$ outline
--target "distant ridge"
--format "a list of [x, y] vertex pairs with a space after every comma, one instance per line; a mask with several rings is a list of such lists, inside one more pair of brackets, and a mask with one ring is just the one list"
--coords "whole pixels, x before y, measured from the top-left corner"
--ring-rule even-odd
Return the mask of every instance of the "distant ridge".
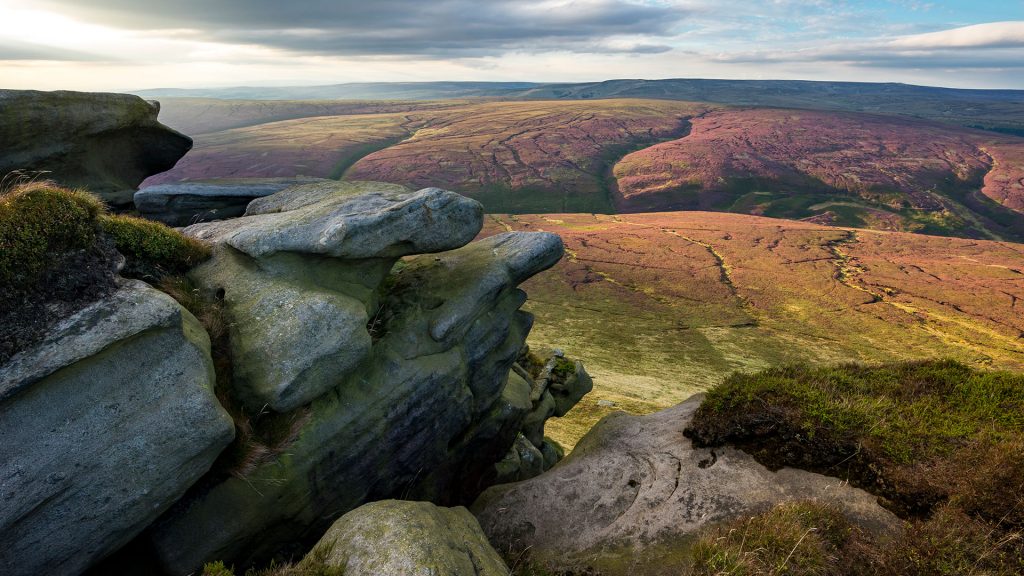
[[774, 80], [667, 79], [655, 80], [632, 79], [618, 79], [589, 83], [473, 82], [458, 81], [350, 83], [316, 86], [203, 88], [196, 89], [163, 88], [133, 91], [137, 95], [147, 97], [187, 97], [229, 99], [302, 100], [341, 99], [387, 99], [420, 100], [478, 97], [569, 99], [628, 97], [659, 98], [708, 101], [736, 104], [763, 105], [766, 99], [779, 99], [780, 104], [790, 105], [794, 98], [810, 98], [829, 95], [865, 99], [921, 96], [972, 100], [1024, 103], [1024, 90], [988, 90], [933, 87], [896, 83], [877, 83]]
[[833, 110], [905, 115], [1024, 136], [1024, 90], [987, 90], [932, 87], [895, 83], [876, 83], [767, 80], [667, 79], [661, 80], [620, 79], [589, 83], [465, 82], [355, 83], [302, 87], [247, 87], [196, 89], [158, 89], [135, 91], [137, 95], [147, 98], [209, 98], [227, 100], [431, 100], [478, 98], [512, 100], [535, 99], [564, 99], [649, 98], [708, 102], [739, 106], [776, 107]]

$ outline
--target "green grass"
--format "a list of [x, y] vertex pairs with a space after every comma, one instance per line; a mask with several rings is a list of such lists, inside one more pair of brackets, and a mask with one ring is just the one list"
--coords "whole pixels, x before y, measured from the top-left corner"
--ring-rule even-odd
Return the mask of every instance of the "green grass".
[[689, 574], [693, 576], [716, 576], [720, 575], [743, 576], [776, 575], [809, 576], [860, 573], [866, 568], [859, 541], [865, 537], [837, 510], [824, 505], [808, 502], [793, 502], [779, 505], [759, 515], [741, 519], [731, 524], [706, 531], [691, 549], [693, 567]]
[[84, 191], [64, 189], [52, 184], [43, 182], [17, 187], [0, 197], [0, 284], [10, 291], [29, 291], [56, 255], [71, 251], [92, 249], [100, 233], [97, 220], [106, 209], [99, 199]]
[[[290, 563], [278, 564], [273, 562], [265, 569], [249, 569], [243, 574], [247, 576], [344, 576], [344, 566], [334, 566], [327, 564], [332, 550], [332, 546], [317, 546], [298, 563]], [[235, 576], [236, 572], [221, 561], [206, 563], [201, 576]]]
[[730, 444], [745, 450], [769, 467], [793, 466], [844, 478], [880, 497], [880, 502], [910, 522], [906, 536], [897, 546], [873, 550], [885, 574], [988, 574], [1007, 575], [1024, 573], [1024, 379], [1023, 374], [976, 370], [954, 361], [938, 360], [873, 366], [848, 365], [814, 368], [796, 364], [751, 375], [733, 375], [709, 392], [685, 433], [699, 446]]
[[195, 239], [185, 236], [164, 224], [132, 216], [116, 215], [104, 215], [100, 220], [103, 231], [114, 240], [117, 248], [126, 258], [126, 264], [122, 273], [128, 277], [160, 279], [164, 276], [181, 274], [209, 257], [211, 249], [203, 243]]
[[[745, 419], [765, 416], [771, 425], [780, 424], [812, 442], [821, 435], [852, 447], [859, 446], [892, 463], [902, 465], [951, 454], [966, 443], [984, 437], [994, 439], [1009, 439], [1024, 433], [1024, 376], [1007, 372], [981, 372], [954, 361], [926, 361], [870, 367], [850, 364], [837, 367], [810, 368], [802, 364], [772, 369], [753, 375], [734, 375], [710, 391], [695, 420], [693, 428], [701, 441], [710, 442], [758, 434], [759, 427], [752, 427]], [[710, 437], [702, 436], [705, 430], [711, 433]]]

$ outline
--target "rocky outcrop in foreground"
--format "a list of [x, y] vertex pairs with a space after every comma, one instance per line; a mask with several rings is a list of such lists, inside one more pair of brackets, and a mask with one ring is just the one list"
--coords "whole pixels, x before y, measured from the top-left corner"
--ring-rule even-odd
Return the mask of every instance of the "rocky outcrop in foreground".
[[[527, 296], [516, 286], [562, 258], [561, 238], [549, 233], [509, 233], [474, 242], [484, 219], [480, 203], [434, 187], [414, 192], [389, 184], [316, 182], [290, 188], [252, 202], [243, 218], [191, 226], [186, 233], [212, 243], [212, 257], [181, 279], [162, 283], [195, 313], [146, 284], [112, 275], [112, 286], [0, 366], [0, 573], [5, 575], [78, 574], [105, 558], [99, 573], [193, 574], [209, 561], [223, 561], [242, 569], [271, 559], [302, 556], [338, 517], [369, 502], [396, 497], [428, 500], [441, 505], [468, 503], [500, 477], [495, 468], [519, 438], [543, 439], [544, 420], [575, 403], [591, 386], [583, 367], [561, 359], [562, 377], [537, 379], [518, 363], [533, 317], [519, 310]], [[428, 532], [451, 531], [458, 554], [426, 560], [449, 544], [430, 545], [407, 556], [369, 557], [381, 548], [367, 540], [345, 545], [346, 563], [372, 570], [391, 562], [430, 562], [493, 573], [501, 568], [465, 512], [430, 509], [398, 514]], [[393, 526], [399, 520], [362, 515], [351, 524]], [[347, 542], [356, 536], [333, 533]]]
[[877, 504], [874, 497], [835, 478], [794, 469], [768, 470], [744, 452], [731, 448], [697, 449], [681, 434], [704, 396], [699, 395], [675, 407], [647, 416], [630, 416], [620, 412], [607, 417], [588, 433], [565, 460], [546, 474], [525, 482], [491, 487], [471, 507], [494, 546], [511, 557], [529, 556], [531, 562], [552, 571], [592, 569], [603, 575], [681, 573], [686, 567], [688, 547], [700, 529], [763, 511], [780, 502], [808, 499], [835, 505], [856, 524], [875, 534], [890, 533], [899, 526], [897, 518]]
[[137, 186], [149, 176], [168, 170], [192, 148], [192, 139], [157, 122], [159, 105], [134, 96], [118, 94], [0, 90], [0, 177], [18, 169], [29, 174], [43, 172], [42, 177], [70, 187], [85, 187], [116, 208], [130, 208]]
[[383, 575], [428, 576], [444, 575], [507, 576], [509, 571], [501, 558], [488, 542], [477, 521], [464, 507], [442, 508], [427, 502], [388, 500], [365, 505], [346, 514], [336, 521], [313, 549], [324, 556], [317, 560], [330, 567], [341, 567], [345, 576], [376, 576]]
[[397, 186], [330, 182], [295, 187], [253, 202], [244, 218], [191, 226], [186, 233], [214, 244], [214, 257], [191, 273], [201, 290], [221, 300], [228, 319], [232, 402], [248, 414], [278, 415], [294, 423], [286, 446], [269, 458], [243, 458], [246, 469], [213, 473], [150, 530], [152, 545], [170, 574], [187, 574], [213, 558], [246, 565], [319, 536], [336, 516], [371, 501], [403, 495], [442, 503], [468, 501], [494, 480], [494, 465], [511, 447], [533, 405], [511, 374], [533, 319], [519, 309], [527, 297], [516, 285], [560, 260], [563, 248], [558, 236], [545, 233], [509, 233], [470, 243], [482, 226], [482, 208], [477, 202], [434, 187], [413, 192]]
[[0, 571], [4, 575], [75, 574], [125, 544], [178, 499], [209, 467], [234, 436], [231, 420], [214, 397], [209, 338], [196, 319], [168, 296], [137, 281], [124, 281], [120, 289], [61, 322], [42, 343], [17, 355], [0, 368]]

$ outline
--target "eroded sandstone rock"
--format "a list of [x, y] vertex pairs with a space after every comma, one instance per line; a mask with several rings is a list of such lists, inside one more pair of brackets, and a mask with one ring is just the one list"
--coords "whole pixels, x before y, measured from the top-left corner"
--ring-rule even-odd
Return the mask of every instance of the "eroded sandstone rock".
[[149, 176], [168, 170], [192, 148], [192, 139], [157, 122], [159, 105], [131, 95], [94, 93], [0, 90], [0, 177], [12, 171], [43, 172], [42, 177], [70, 187], [85, 187], [115, 207], [131, 207], [137, 186]]
[[[164, 516], [151, 530], [152, 544], [170, 574], [187, 574], [211, 560], [228, 560], [242, 567], [321, 534], [337, 516], [371, 501], [402, 496], [444, 503], [473, 497], [493, 479], [493, 465], [508, 451], [532, 407], [528, 383], [513, 378], [510, 372], [532, 325], [532, 316], [519, 310], [527, 297], [516, 285], [560, 260], [563, 249], [560, 237], [546, 233], [508, 233], [440, 252], [470, 242], [482, 224], [482, 210], [476, 202], [436, 188], [410, 192], [387, 185], [317, 184], [309, 196], [288, 191], [256, 201], [245, 218], [190, 227], [186, 232], [216, 242], [214, 258], [192, 274], [207, 291], [219, 293], [227, 307], [237, 394], [269, 411], [302, 412], [301, 425], [284, 451], [243, 476], [212, 476]], [[395, 266], [398, 257], [417, 252], [437, 252], [408, 257]]]
[[319, 180], [309, 178], [301, 179], [270, 178], [260, 179], [219, 180], [210, 182], [184, 182], [146, 186], [133, 195], [136, 208], [142, 216], [173, 226], [185, 226], [213, 220], [220, 220], [242, 216], [250, 202], [294, 186]]
[[[335, 194], [321, 197], [319, 202], [254, 214], [240, 219], [195, 225], [184, 232], [216, 244], [215, 256], [192, 274], [202, 286], [221, 295], [231, 318], [231, 343], [237, 393], [241, 402], [257, 413], [265, 406], [282, 413], [308, 403], [333, 387], [370, 353], [371, 338], [366, 328], [376, 305], [375, 290], [400, 256], [451, 249], [468, 243], [482, 227], [482, 208], [476, 201], [434, 188], [411, 193], [400, 187], [379, 186], [370, 190], [358, 185], [333, 182], [326, 184]], [[291, 197], [287, 195], [264, 206], [279, 206]]]

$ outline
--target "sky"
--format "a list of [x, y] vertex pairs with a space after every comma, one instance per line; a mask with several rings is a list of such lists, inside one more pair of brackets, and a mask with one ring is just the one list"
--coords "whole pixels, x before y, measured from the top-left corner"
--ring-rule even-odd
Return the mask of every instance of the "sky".
[[354, 82], [463, 80], [488, 81], [581, 82], [621, 78], [686, 78], [787, 79], [892, 82], [967, 88], [1024, 88], [1024, 0], [867, 0], [863, 1], [785, 0], [183, 0], [148, 2], [141, 0], [0, 0], [0, 88], [126, 91], [153, 88], [320, 85]]

